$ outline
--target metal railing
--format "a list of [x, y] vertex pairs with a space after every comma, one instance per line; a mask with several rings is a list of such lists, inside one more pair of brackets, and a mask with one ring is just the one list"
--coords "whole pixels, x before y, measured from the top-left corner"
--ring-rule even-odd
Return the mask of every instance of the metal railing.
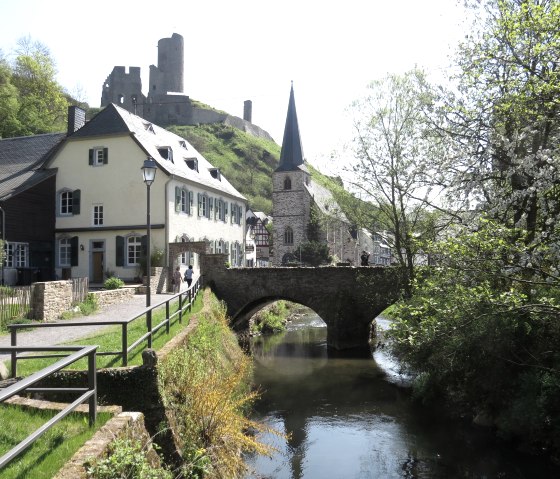
[[[11, 343], [13, 347], [17, 346], [17, 331], [26, 329], [98, 326], [121, 325], [121, 350], [97, 352], [97, 356], [121, 356], [122, 366], [128, 366], [128, 354], [146, 340], [148, 349], [152, 347], [153, 336], [165, 326], [167, 335], [176, 317], [181, 324], [183, 315], [186, 311], [190, 311], [200, 289], [200, 277], [187, 290], [177, 293], [165, 301], [147, 308], [142, 312], [129, 319], [105, 321], [93, 321], [76, 323], [62, 322], [39, 324], [13, 324], [8, 326], [11, 336]], [[128, 328], [130, 323], [144, 316], [146, 317], [146, 326], [147, 332], [128, 346]], [[34, 359], [60, 357], [60, 355], [18, 355], [16, 350], [11, 352], [11, 377], [15, 378], [17, 374], [17, 361], [23, 359]], [[153, 328], [152, 321], [152, 312], [164, 305], [166, 313], [165, 318]], [[179, 300], [178, 309], [170, 315], [170, 304], [177, 299]]]
[[[0, 352], [37, 351], [76, 351], [51, 365], [23, 379], [0, 391], [0, 404], [17, 394], [21, 392], [62, 393], [82, 393], [79, 397], [42, 426], [1, 457], [0, 458], [0, 470], [7, 464], [31, 445], [43, 434], [54, 425], [73, 411], [81, 404], [87, 401], [89, 406], [89, 423], [91, 427], [96, 422], [97, 408], [96, 346], [63, 346], [29, 347], [0, 347]], [[84, 388], [49, 388], [45, 387], [37, 388], [31, 386], [86, 356], [88, 357], [88, 386]]]

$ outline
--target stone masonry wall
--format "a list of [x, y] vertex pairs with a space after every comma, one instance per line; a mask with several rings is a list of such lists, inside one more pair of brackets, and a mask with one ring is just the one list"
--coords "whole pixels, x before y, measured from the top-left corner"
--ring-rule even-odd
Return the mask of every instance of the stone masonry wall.
[[92, 292], [95, 297], [97, 301], [98, 307], [101, 309], [110, 305], [113, 304], [121, 303], [130, 299], [135, 294], [135, 290], [132, 288], [119, 288], [121, 289], [96, 291]]
[[33, 319], [48, 321], [57, 319], [61, 313], [70, 309], [72, 305], [72, 281], [53, 281], [51, 282], [41, 282], [32, 284], [32, 315]]

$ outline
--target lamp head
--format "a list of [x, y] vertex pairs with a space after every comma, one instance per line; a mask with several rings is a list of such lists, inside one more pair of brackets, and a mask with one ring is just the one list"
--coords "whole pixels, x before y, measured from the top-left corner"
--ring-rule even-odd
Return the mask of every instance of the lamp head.
[[143, 176], [143, 180], [147, 186], [151, 186], [151, 185], [155, 179], [157, 169], [157, 165], [154, 159], [149, 156], [144, 162], [142, 168], [141, 168]]

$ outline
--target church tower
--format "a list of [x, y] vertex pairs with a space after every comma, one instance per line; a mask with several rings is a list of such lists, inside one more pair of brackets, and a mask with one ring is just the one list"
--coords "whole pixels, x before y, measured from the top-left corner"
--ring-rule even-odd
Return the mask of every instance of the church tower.
[[273, 173], [273, 248], [274, 252], [273, 265], [277, 266], [295, 261], [299, 263], [300, 255], [299, 246], [307, 240], [307, 229], [310, 218], [311, 199], [307, 187], [310, 181], [310, 174], [304, 163], [303, 153], [295, 104], [293, 85], [292, 83], [279, 164], [278, 168]]

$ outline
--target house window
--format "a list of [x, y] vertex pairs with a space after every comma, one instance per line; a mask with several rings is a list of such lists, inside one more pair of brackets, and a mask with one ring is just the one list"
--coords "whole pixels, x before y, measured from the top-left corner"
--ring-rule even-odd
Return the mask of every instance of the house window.
[[71, 191], [65, 191], [60, 194], [60, 214], [63, 215], [71, 215], [73, 210], [72, 208], [73, 204], [73, 192]]
[[205, 217], [209, 218], [208, 196], [205, 194], [200, 194], [199, 192], [198, 197], [198, 216], [201, 217]]
[[142, 252], [141, 236], [131, 236], [127, 238], [127, 266], [137, 266], [140, 264], [141, 250]]
[[290, 177], [286, 177], [284, 180], [284, 190], [291, 190], [291, 181]]
[[94, 226], [98, 226], [103, 225], [104, 221], [103, 214], [103, 205], [94, 205], [93, 208], [93, 224]]
[[180, 199], [181, 205], [181, 212], [188, 214], [190, 213], [189, 206], [189, 193], [188, 191], [183, 189], [182, 191], [181, 189], [181, 201]]
[[185, 159], [185, 161], [186, 164], [190, 169], [198, 172], [198, 162], [197, 158], [189, 158]]
[[293, 244], [293, 232], [292, 228], [288, 226], [288, 227], [285, 228], [284, 235], [284, 244], [291, 245]]
[[90, 166], [101, 166], [108, 163], [108, 148], [100, 147], [97, 147], [89, 149], [89, 158], [88, 162]]
[[10, 242], [5, 242], [4, 245], [5, 257], [4, 262], [4, 266], [11, 268], [23, 267], [27, 267], [28, 265], [29, 247], [28, 243]]
[[80, 206], [81, 190], [71, 190], [66, 188], [59, 191], [57, 195], [57, 207], [56, 205], [57, 216], [69, 216], [76, 215], [80, 214]]
[[210, 168], [209, 170], [212, 177], [220, 181], [221, 181], [221, 174], [219, 169], [217, 168]]
[[161, 147], [157, 149], [162, 158], [170, 161], [173, 162], [173, 152], [171, 148], [169, 147]]
[[67, 267], [71, 266], [71, 253], [72, 249], [71, 244], [71, 238], [64, 238], [59, 240], [59, 265], [62, 267]]

